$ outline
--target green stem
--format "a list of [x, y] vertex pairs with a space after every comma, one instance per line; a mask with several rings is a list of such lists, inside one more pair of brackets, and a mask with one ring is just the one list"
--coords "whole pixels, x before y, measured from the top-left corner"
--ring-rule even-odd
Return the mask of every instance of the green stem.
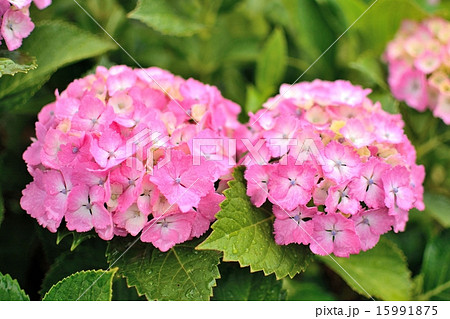
[[446, 290], [450, 288], [450, 281], [448, 281], [441, 285], [440, 285], [424, 294], [418, 296], [417, 299], [420, 300], [428, 300], [432, 297], [437, 295]]
[[417, 157], [420, 158], [443, 143], [450, 140], [450, 130], [442, 134], [434, 137], [429, 140], [425, 143], [421, 145], [417, 148]]

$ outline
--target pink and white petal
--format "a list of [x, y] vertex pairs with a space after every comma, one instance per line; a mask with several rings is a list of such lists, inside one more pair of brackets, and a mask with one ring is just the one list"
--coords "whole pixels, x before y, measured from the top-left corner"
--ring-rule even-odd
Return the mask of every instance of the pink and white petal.
[[79, 208], [73, 211], [69, 210], [65, 216], [67, 229], [71, 231], [86, 232], [92, 229], [94, 225], [91, 213], [85, 206], [80, 206]]

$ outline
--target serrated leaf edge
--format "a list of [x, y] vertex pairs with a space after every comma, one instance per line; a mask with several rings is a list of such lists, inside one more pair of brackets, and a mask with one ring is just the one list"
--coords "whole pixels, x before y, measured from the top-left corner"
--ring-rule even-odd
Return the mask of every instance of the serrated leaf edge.
[[103, 275], [100, 275], [101, 276], [95, 280], [97, 280], [102, 276], [108, 273], [112, 273], [110, 285], [111, 285], [109, 300], [113, 299], [112, 298], [112, 285], [114, 276], [118, 270], [118, 268], [117, 267], [106, 270], [85, 270], [79, 271], [70, 275], [70, 276], [66, 277], [55, 284], [48, 290], [42, 299], [42, 301], [47, 301], [44, 299], [46, 299], [51, 290], [55, 287], [59, 285], [62, 285], [62, 283], [76, 276], [81, 274], [92, 273], [96, 274], [99, 273], [103, 273]]
[[2, 274], [0, 271], [0, 278], [1, 276], [3, 277], [10, 281], [14, 284], [16, 284], [19, 289], [20, 293], [22, 293], [23, 296], [25, 296], [26, 301], [30, 301], [30, 299], [28, 295], [21, 287], [17, 280], [18, 279], [14, 279], [8, 274]]
[[[211, 233], [204, 241], [195, 247], [195, 250], [199, 250], [202, 251], [206, 250], [211, 251], [216, 251], [223, 254], [222, 260], [226, 262], [238, 262], [241, 268], [249, 267], [250, 273], [255, 273], [261, 271], [263, 272], [265, 276], [269, 276], [275, 274], [277, 280], [280, 280], [287, 276], [278, 276], [277, 271], [268, 272], [262, 268], [259, 269], [251, 264], [247, 264], [243, 263], [240, 259], [237, 260], [229, 259], [226, 252], [214, 249], [204, 248], [200, 247], [210, 238]], [[221, 210], [217, 213], [218, 215], [223, 208], [222, 205], [230, 199], [226, 195], [233, 190], [230, 190], [234, 184], [239, 183], [235, 176], [235, 171], [242, 170], [243, 175], [245, 171], [245, 166], [236, 166], [234, 170], [232, 176], [234, 178], [226, 183], [230, 187], [222, 192], [227, 198], [219, 204]], [[298, 274], [305, 271], [310, 264], [314, 257], [310, 256], [309, 258], [305, 260], [305, 266], [298, 273], [296, 270], [293, 274], [291, 269], [289, 272], [288, 270], [287, 275], [292, 279]], [[257, 223], [266, 222], [268, 218], [272, 220], [275, 218], [273, 214], [270, 213], [262, 207], [257, 208], [263, 210], [268, 214], [268, 217]], [[214, 226], [217, 220], [210, 226], [214, 231]], [[244, 182], [246, 185], [246, 181], [244, 177]], [[250, 226], [258, 225], [254, 224]]]

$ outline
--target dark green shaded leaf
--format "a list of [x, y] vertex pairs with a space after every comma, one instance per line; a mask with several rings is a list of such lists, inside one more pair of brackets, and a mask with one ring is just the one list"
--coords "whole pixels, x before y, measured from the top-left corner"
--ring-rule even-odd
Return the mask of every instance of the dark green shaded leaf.
[[450, 300], [450, 251], [449, 247], [450, 239], [450, 230], [446, 230], [431, 241], [427, 246], [425, 250], [422, 268], [423, 284], [423, 294], [419, 296], [419, 300], [443, 300], [447, 301]]
[[428, 192], [424, 192], [424, 200], [426, 209], [425, 212], [433, 216], [443, 227], [448, 228], [450, 227], [450, 200], [448, 197], [441, 195]]
[[9, 274], [4, 275], [0, 272], [0, 301], [28, 301], [30, 300], [28, 296], [20, 287], [16, 279], [13, 280]]
[[45, 275], [41, 285], [41, 295], [45, 294], [53, 285], [68, 276], [79, 271], [93, 269], [98, 269], [107, 268], [107, 264], [105, 256], [105, 251], [106, 245], [102, 245], [101, 241], [91, 241], [89, 245], [85, 245], [80, 247], [74, 251], [66, 252], [58, 256]]
[[113, 285], [113, 295], [112, 300], [115, 301], [146, 301], [147, 299], [143, 296], [139, 296], [135, 287], [128, 287], [127, 283], [125, 278], [120, 277], [116, 277], [114, 280]]
[[227, 263], [221, 270], [222, 278], [218, 280], [218, 284], [214, 291], [214, 300], [231, 301], [274, 301], [283, 300], [284, 294], [282, 290], [282, 284], [281, 280], [277, 280], [274, 275], [264, 276], [263, 272], [250, 273], [248, 268], [240, 268], [238, 264], [234, 263]]
[[287, 297], [286, 300], [291, 301], [331, 301], [335, 300], [333, 294], [325, 289], [321, 286], [314, 282], [306, 282], [288, 278], [284, 278], [282, 287], [286, 290]]
[[[0, 84], [0, 104], [2, 108], [6, 107], [10, 109], [17, 107], [16, 101], [26, 100], [41, 86], [47, 81], [51, 74], [61, 67], [70, 63], [99, 55], [113, 48], [113, 43], [81, 30], [74, 26], [65, 22], [59, 21], [48, 21], [37, 24], [32, 37], [25, 39], [22, 48], [24, 51], [28, 52], [36, 57], [39, 68], [28, 74], [18, 74], [13, 77], [3, 78]], [[26, 98], [21, 98], [22, 93]], [[5, 98], [11, 99], [5, 102]]]
[[4, 207], [3, 196], [1, 188], [0, 189], [0, 227], [4, 218], [4, 213], [5, 209]]
[[335, 48], [331, 47], [327, 53], [316, 63], [314, 61], [326, 50], [327, 50], [336, 38], [332, 30], [324, 17], [320, 7], [316, 1], [282, 0], [288, 19], [284, 21], [284, 25], [297, 44], [299, 54], [307, 61], [309, 65], [315, 63], [315, 64], [313, 74], [322, 74], [321, 77], [326, 78], [331, 76], [333, 72], [333, 52]]
[[191, 241], [175, 246], [165, 253], [147, 243], [138, 242], [134, 243], [130, 238], [112, 240], [108, 247], [107, 258], [110, 265], [119, 268], [119, 274], [125, 277], [129, 286], [135, 286], [140, 295], [144, 295], [150, 300], [208, 300], [212, 294], [212, 289], [216, 284], [216, 279], [220, 277], [218, 267], [220, 256], [217, 252], [196, 251], [194, 248], [198, 241]]

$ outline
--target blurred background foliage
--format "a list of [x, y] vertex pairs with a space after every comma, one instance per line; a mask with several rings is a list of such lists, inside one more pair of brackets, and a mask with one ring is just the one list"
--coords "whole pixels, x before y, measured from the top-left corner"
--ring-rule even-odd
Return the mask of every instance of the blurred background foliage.
[[[84, 236], [66, 236], [53, 234], [41, 228], [19, 206], [21, 191], [31, 179], [21, 158], [33, 135], [36, 116], [42, 106], [54, 100], [54, 90], [62, 91], [72, 81], [91, 72], [98, 65], [126, 64], [133, 67], [158, 66], [185, 77], [192, 77], [218, 87], [224, 96], [243, 106], [241, 120], [246, 121], [248, 111], [256, 111], [269, 96], [276, 94], [280, 84], [298, 81], [346, 79], [372, 89], [371, 99], [379, 100], [388, 112], [401, 113], [406, 123], [405, 130], [417, 150], [419, 163], [426, 166], [425, 196], [427, 208], [425, 212], [412, 211], [406, 232], [398, 234], [390, 233], [386, 236], [401, 249], [400, 254], [405, 256], [412, 282], [406, 296], [417, 299], [450, 299], [450, 271], [441, 264], [449, 265], [450, 187], [450, 129], [428, 112], [419, 113], [393, 99], [386, 82], [386, 68], [381, 58], [387, 42], [391, 40], [403, 19], [421, 19], [434, 14], [450, 19], [450, 1], [408, 0], [379, 0], [369, 9], [374, 2], [365, 0], [141, 0], [77, 0], [56, 0], [50, 7], [42, 11], [32, 9], [31, 15], [37, 27], [20, 50], [36, 58], [38, 67], [26, 74], [4, 75], [0, 80], [0, 272], [10, 274], [33, 299], [40, 299], [52, 284], [77, 270], [106, 268], [105, 242]], [[316, 262], [311, 265], [306, 273], [279, 282], [270, 276], [265, 284], [271, 286], [270, 292], [260, 285], [262, 274], [253, 274], [232, 264], [220, 265], [222, 277], [218, 282], [214, 299], [233, 299], [346, 300], [366, 298], [355, 293], [326, 263]], [[114, 299], [139, 299], [134, 289], [129, 289], [121, 278], [114, 281]], [[233, 282], [239, 282], [254, 294], [232, 290]]]

